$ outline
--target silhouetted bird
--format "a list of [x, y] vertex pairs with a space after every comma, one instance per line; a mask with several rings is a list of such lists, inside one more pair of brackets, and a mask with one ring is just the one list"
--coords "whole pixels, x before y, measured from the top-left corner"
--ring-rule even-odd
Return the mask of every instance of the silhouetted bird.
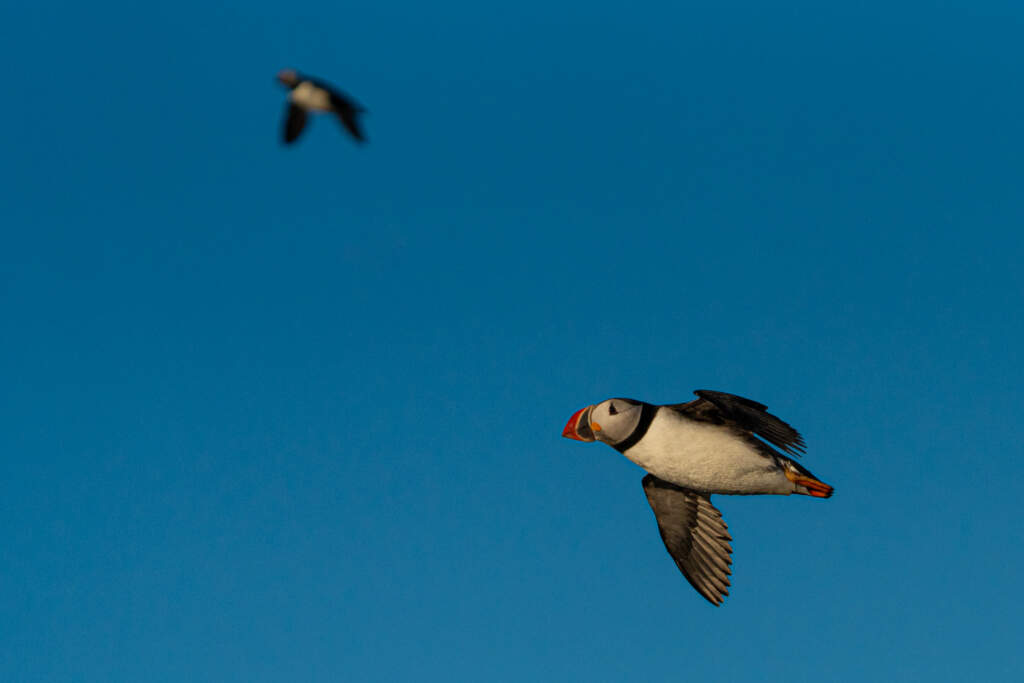
[[283, 69], [277, 74], [277, 79], [290, 90], [284, 124], [283, 139], [286, 144], [290, 144], [298, 138], [306, 124], [309, 112], [325, 112], [337, 115], [342, 124], [355, 140], [361, 143], [366, 139], [356, 117], [366, 111], [348, 96], [333, 87], [318, 80], [302, 75], [291, 69]]
[[698, 399], [687, 403], [658, 406], [630, 399], [614, 398], [583, 408], [572, 415], [562, 432], [565, 437], [582, 441], [600, 441], [608, 444], [648, 472], [641, 482], [668, 552], [691, 585], [712, 604], [720, 605], [728, 594], [731, 557], [731, 538], [719, 511], [710, 502], [710, 494], [798, 494], [828, 499], [834, 490], [781, 451], [797, 457], [804, 449], [804, 441], [797, 431], [754, 401], [718, 391], [698, 390]]

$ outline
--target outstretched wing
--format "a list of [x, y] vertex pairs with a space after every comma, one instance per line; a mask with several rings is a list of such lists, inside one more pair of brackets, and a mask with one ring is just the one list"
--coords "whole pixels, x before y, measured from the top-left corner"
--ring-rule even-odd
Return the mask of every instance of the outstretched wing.
[[337, 115], [341, 124], [356, 141], [361, 143], [366, 141], [366, 137], [358, 119], [359, 115], [365, 112], [364, 108], [351, 97], [337, 88], [325, 82], [314, 79], [310, 79], [314, 85], [325, 90], [329, 96], [332, 108]]
[[642, 479], [644, 491], [656, 518], [661, 536], [667, 550], [684, 576], [697, 591], [715, 606], [721, 605], [728, 593], [731, 558], [731, 537], [719, 511], [711, 503], [709, 497], [680, 487], [649, 474]]
[[694, 392], [699, 397], [696, 401], [668, 406], [696, 420], [723, 424], [730, 423], [743, 430], [751, 432], [762, 438], [769, 443], [791, 455], [799, 457], [806, 449], [805, 441], [798, 431], [779, 418], [767, 412], [766, 406], [746, 398], [723, 392], [704, 390], [698, 390]]
[[361, 143], [366, 141], [365, 135], [360, 126], [357, 117], [359, 110], [352, 108], [338, 109], [337, 113], [340, 120], [345, 129], [350, 133], [355, 140]]
[[300, 135], [307, 121], [307, 115], [304, 109], [294, 104], [289, 103], [284, 124], [283, 139], [286, 144], [294, 142]]

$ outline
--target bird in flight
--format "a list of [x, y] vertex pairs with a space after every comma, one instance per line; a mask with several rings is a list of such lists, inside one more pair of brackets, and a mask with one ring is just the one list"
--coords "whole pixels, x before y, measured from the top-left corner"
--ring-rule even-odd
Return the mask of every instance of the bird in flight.
[[283, 138], [285, 144], [291, 144], [298, 138], [305, 126], [310, 112], [322, 112], [336, 115], [344, 127], [355, 140], [361, 143], [366, 140], [358, 118], [365, 110], [350, 97], [332, 86], [316, 79], [302, 75], [291, 69], [282, 69], [276, 79], [290, 90], [284, 119]]
[[749, 495], [754, 494], [804, 495], [828, 499], [834, 490], [786, 454], [798, 457], [806, 449], [802, 436], [787, 423], [767, 412], [766, 406], [742, 397], [718, 391], [697, 390], [698, 399], [682, 404], [655, 405], [631, 399], [611, 398], [573, 413], [563, 431], [563, 436], [584, 442], [599, 441], [610, 445], [649, 473], [641, 481], [667, 551], [690, 584], [713, 605], [721, 605], [728, 593], [732, 549], [727, 526], [710, 499], [711, 494]]

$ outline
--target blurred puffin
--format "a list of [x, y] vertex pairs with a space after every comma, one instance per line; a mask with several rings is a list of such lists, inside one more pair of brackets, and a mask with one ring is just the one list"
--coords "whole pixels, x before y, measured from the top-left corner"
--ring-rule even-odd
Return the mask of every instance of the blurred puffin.
[[610, 445], [649, 473], [641, 481], [667, 550], [688, 582], [713, 605], [721, 605], [728, 593], [731, 558], [731, 538], [720, 512], [711, 504], [710, 494], [799, 494], [822, 498], [831, 497], [833, 489], [777, 449], [797, 457], [805, 450], [804, 440], [794, 428], [768, 412], [763, 404], [721, 391], [695, 390], [698, 399], [685, 403], [658, 406], [630, 399], [612, 398], [573, 413], [563, 431], [563, 436], [580, 441], [600, 441]]
[[277, 76], [277, 80], [290, 89], [283, 131], [283, 139], [286, 145], [294, 142], [300, 135], [306, 123], [309, 112], [323, 112], [335, 114], [345, 128], [357, 142], [364, 142], [366, 138], [356, 117], [366, 111], [348, 96], [335, 88], [321, 81], [302, 75], [291, 69], [282, 69]]

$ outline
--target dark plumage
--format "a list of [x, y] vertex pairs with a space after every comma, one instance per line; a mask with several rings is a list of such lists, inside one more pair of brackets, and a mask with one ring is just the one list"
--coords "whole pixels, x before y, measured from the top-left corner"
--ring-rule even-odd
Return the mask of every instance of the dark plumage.
[[668, 406], [695, 420], [720, 424], [730, 424], [739, 430], [751, 432], [785, 452], [798, 457], [807, 449], [805, 443], [798, 431], [779, 418], [767, 412], [766, 406], [752, 400], [728, 393], [709, 390], [696, 390], [697, 400]]
[[365, 112], [364, 108], [343, 92], [331, 85], [317, 79], [301, 75], [292, 69], [283, 69], [277, 76], [278, 80], [290, 89], [284, 122], [283, 137], [285, 144], [290, 144], [298, 139], [306, 124], [309, 112], [324, 112], [336, 115], [343, 126], [357, 142], [365, 142], [366, 138], [359, 121], [359, 115]]
[[649, 503], [655, 515], [661, 537], [670, 555], [685, 578], [699, 593], [714, 605], [721, 605], [728, 593], [732, 549], [727, 526], [718, 510], [711, 504], [709, 496], [696, 493], [648, 474], [641, 481]]
[[720, 606], [729, 592], [731, 568], [731, 538], [722, 516], [709, 499], [714, 494], [749, 495], [778, 494], [829, 498], [834, 490], [788, 456], [797, 456], [806, 448], [802, 437], [793, 427], [769, 412], [764, 404], [725, 392], [698, 390], [696, 400], [684, 403], [658, 405], [626, 398], [612, 398], [580, 409], [572, 415], [563, 430], [563, 436], [584, 442], [599, 441], [607, 444], [647, 471], [642, 483], [648, 501], [654, 513], [665, 548], [689, 583], [712, 604]]

